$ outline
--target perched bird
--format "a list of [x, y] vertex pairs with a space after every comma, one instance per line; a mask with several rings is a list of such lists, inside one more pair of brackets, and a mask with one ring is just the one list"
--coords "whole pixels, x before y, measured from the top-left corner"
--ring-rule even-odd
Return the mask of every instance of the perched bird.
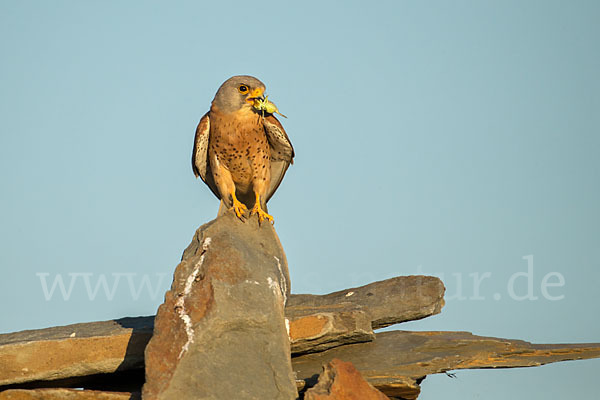
[[231, 208], [243, 222], [247, 211], [258, 216], [259, 223], [266, 219], [273, 223], [273, 217], [267, 213], [267, 203], [279, 186], [289, 166], [293, 163], [294, 149], [283, 127], [276, 117], [271, 113], [278, 109], [264, 97], [265, 85], [257, 78], [242, 75], [233, 77], [227, 80], [219, 87], [209, 110], [201, 119], [196, 130], [192, 160], [192, 166], [196, 177], [200, 177], [221, 201], [219, 215]]

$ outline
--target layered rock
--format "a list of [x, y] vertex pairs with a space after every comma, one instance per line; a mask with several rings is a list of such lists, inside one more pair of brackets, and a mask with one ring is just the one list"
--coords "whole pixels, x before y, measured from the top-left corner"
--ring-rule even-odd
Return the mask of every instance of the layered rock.
[[[600, 357], [600, 343], [590, 344], [532, 344], [524, 341], [476, 336], [466, 332], [419, 332], [391, 331], [377, 334], [373, 342], [346, 345], [322, 352], [292, 358], [293, 369], [297, 375], [299, 388], [310, 387], [316, 384], [314, 377], [321, 373], [322, 366], [336, 357], [353, 363], [368, 382], [388, 396], [405, 399], [416, 399], [420, 391], [419, 382], [427, 375], [459, 369], [536, 366], [554, 362]], [[38, 381], [29, 383], [39, 385], [61, 383], [66, 386], [93, 388], [105, 390], [122, 391], [128, 384], [132, 391], [140, 390], [143, 380], [143, 374], [138, 375], [116, 369], [116, 373], [95, 375], [84, 380], [58, 381]], [[76, 354], [81, 348], [77, 346], [63, 351]], [[36, 396], [38, 392], [24, 392], [17, 392], [22, 396]], [[55, 354], [51, 354], [45, 358], [49, 364], [53, 363]], [[14, 391], [1, 391], [8, 388], [0, 386], [0, 393], [5, 396]], [[4, 361], [0, 366], [5, 372], [7, 365]], [[140, 364], [129, 364], [133, 367], [142, 368]], [[78, 365], [85, 364], [79, 359]], [[26, 399], [37, 397], [22, 397]]]
[[13, 389], [0, 392], [0, 400], [139, 400], [142, 398], [137, 394], [118, 392], [112, 392], [85, 390], [81, 390], [58, 388], [47, 388], [45, 389], [35, 389], [31, 390], [21, 389]]
[[352, 343], [364, 342], [373, 340], [375, 336], [371, 326], [371, 318], [367, 313], [361, 310], [355, 310], [351, 311], [321, 312], [304, 316], [296, 317], [290, 317], [289, 322], [289, 334], [293, 355], [322, 351], [339, 346]]
[[347, 311], [358, 309], [365, 311], [371, 318], [373, 330], [403, 322], [420, 319], [440, 313], [444, 303], [444, 295], [445, 289], [441, 280], [435, 277], [418, 275], [397, 277], [372, 283], [364, 286], [342, 290], [325, 295], [300, 294], [291, 296], [286, 307], [286, 316], [291, 317], [312, 314], [316, 312]]
[[146, 382], [143, 388], [144, 399], [209, 399], [234, 398], [295, 399], [297, 395], [290, 359], [290, 346], [284, 318], [284, 305], [289, 293], [289, 282], [285, 257], [274, 229], [269, 223], [259, 226], [255, 218], [242, 223], [229, 212], [199, 229], [176, 269], [172, 286], [165, 296], [165, 302], [159, 307], [154, 326], [154, 334], [145, 350], [146, 370]]
[[[0, 334], [0, 386], [29, 382], [55, 380], [143, 368], [144, 350], [153, 333], [154, 317], [148, 316], [79, 324], [5, 334]], [[443, 304], [443, 285], [439, 279], [431, 277], [399, 277], [325, 295], [291, 294], [288, 299], [285, 314], [289, 322], [289, 336], [292, 354], [301, 354], [324, 350], [346, 344], [374, 340], [372, 326], [380, 327], [383, 321], [404, 320], [413, 317], [421, 318], [439, 312]], [[184, 254], [184, 258], [198, 251], [198, 236]], [[287, 276], [287, 268], [283, 256], [280, 260], [283, 274]], [[406, 297], [418, 296], [422, 301], [404, 301]], [[371, 299], [375, 296], [382, 304]], [[419, 284], [426, 286], [419, 288]]]
[[143, 368], [144, 364], [143, 352], [152, 334], [153, 317], [141, 317], [139, 318], [124, 318], [119, 320], [77, 324], [38, 330], [32, 330], [0, 335], [0, 386], [25, 382], [53, 380], [107, 373], [123, 370]]
[[420, 391], [418, 382], [427, 375], [460, 369], [523, 367], [535, 366], [562, 361], [595, 358], [600, 357], [600, 343], [586, 344], [533, 344], [523, 341], [477, 336], [467, 332], [423, 332], [391, 331], [377, 334], [375, 340], [371, 342], [344, 346], [317, 353], [300, 356], [293, 359], [293, 367], [298, 379], [310, 381], [320, 371], [323, 364], [335, 358], [352, 362], [368, 382], [390, 397], [397, 397], [405, 399], [416, 399]]
[[[600, 357], [600, 344], [538, 345], [522, 341], [475, 336], [466, 332], [412, 332], [398, 331], [373, 334], [373, 329], [438, 313], [443, 305], [444, 285], [436, 278], [420, 276], [399, 277], [325, 295], [291, 295], [285, 255], [271, 226], [266, 224], [261, 227], [251, 221], [243, 224], [226, 214], [218, 223], [214, 221], [199, 229], [176, 270], [173, 284], [156, 318], [155, 335], [146, 354], [147, 375], [146, 398], [184, 399], [189, 398], [294, 398], [296, 385], [310, 396], [331, 396], [352, 373], [332, 364], [326, 368], [318, 384], [316, 379], [323, 366], [336, 358], [352, 362], [367, 382], [391, 398], [416, 399], [420, 391], [419, 383], [426, 375], [465, 368], [525, 367], [568, 360]], [[79, 400], [137, 398], [143, 382], [144, 351], [154, 328], [154, 317], [139, 317], [0, 335], [0, 399], [68, 399]], [[94, 390], [47, 389], [51, 387], [81, 387]], [[294, 354], [292, 365], [298, 379], [293, 381], [289, 343]]]
[[291, 295], [285, 310], [286, 316], [290, 321], [290, 338], [292, 345], [292, 353], [296, 355], [306, 353], [323, 351], [329, 348], [352, 343], [370, 341], [374, 339], [373, 329], [381, 328], [397, 323], [424, 318], [439, 313], [444, 305], [444, 285], [438, 278], [426, 276], [403, 276], [376, 282], [363, 286], [339, 291], [324, 295], [315, 295], [303, 294]]

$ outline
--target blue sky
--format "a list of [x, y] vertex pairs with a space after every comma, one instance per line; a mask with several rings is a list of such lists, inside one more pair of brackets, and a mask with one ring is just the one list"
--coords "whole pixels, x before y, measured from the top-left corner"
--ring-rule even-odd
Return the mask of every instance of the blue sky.
[[[298, 155], [269, 207], [288, 257], [294, 293], [324, 293], [404, 274], [429, 273], [444, 277], [448, 302], [441, 315], [395, 328], [421, 330], [465, 330], [483, 335], [518, 338], [536, 342], [599, 342], [600, 220], [600, 111], [599, 3], [591, 1], [416, 2], [245, 2], [175, 2], [5, 1], [0, 2], [0, 173], [1, 332], [154, 313], [171, 282], [171, 273], [197, 227], [215, 216], [219, 202], [191, 172], [190, 159], [194, 130], [221, 83], [233, 74], [251, 74], [266, 82], [268, 95], [289, 118], [283, 121]], [[422, 398], [489, 399], [567, 397], [593, 398], [598, 360], [516, 370], [458, 372], [458, 380], [436, 375], [424, 380]]]

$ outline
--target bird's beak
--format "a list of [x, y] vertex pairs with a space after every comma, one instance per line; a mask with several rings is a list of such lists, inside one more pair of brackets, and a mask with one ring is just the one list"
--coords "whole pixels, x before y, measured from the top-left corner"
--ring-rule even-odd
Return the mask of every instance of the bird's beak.
[[265, 100], [264, 99], [264, 89], [259, 87], [252, 90], [246, 99], [246, 101], [252, 104], [253, 104], [255, 99]]

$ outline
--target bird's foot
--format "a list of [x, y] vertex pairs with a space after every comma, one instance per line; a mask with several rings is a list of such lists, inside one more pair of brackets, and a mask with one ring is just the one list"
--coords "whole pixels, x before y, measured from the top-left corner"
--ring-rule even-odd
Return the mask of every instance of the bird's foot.
[[245, 214], [248, 210], [247, 207], [236, 198], [234, 198], [233, 201], [233, 206], [230, 208], [234, 210], [234, 211], [236, 215], [240, 220], [244, 222], [245, 218]]
[[257, 202], [252, 209], [250, 213], [250, 215], [257, 214], [258, 216], [259, 226], [262, 222], [262, 221], [266, 219], [272, 224], [274, 223], [274, 220], [272, 216], [267, 213], [263, 210], [262, 209], [259, 202]]

